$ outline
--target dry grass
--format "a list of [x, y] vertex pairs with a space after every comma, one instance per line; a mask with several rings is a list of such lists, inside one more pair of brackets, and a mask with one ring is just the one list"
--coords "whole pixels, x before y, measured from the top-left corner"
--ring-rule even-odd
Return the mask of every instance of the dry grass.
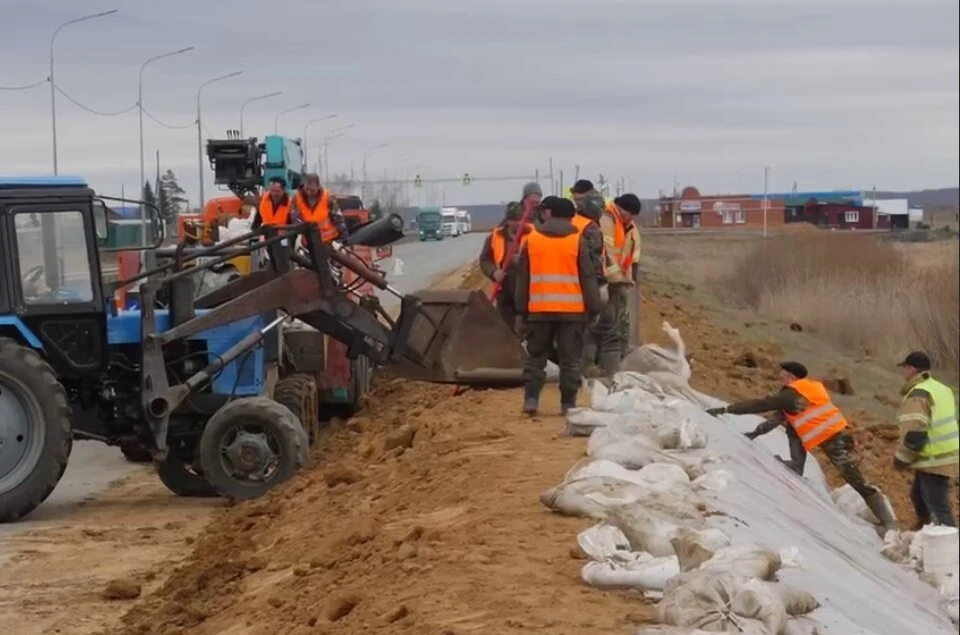
[[744, 250], [723, 278], [727, 288], [736, 298], [764, 315], [797, 323], [838, 345], [857, 350], [886, 362], [898, 361], [910, 349], [923, 349], [930, 353], [938, 367], [955, 375], [960, 364], [960, 254], [957, 241], [916, 245], [897, 245], [879, 242], [873, 236], [818, 233], [775, 237]]

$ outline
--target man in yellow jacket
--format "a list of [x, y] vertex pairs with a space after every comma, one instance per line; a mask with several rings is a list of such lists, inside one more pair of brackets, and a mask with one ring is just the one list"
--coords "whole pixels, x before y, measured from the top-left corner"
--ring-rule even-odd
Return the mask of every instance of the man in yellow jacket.
[[933, 522], [950, 527], [957, 527], [951, 508], [951, 480], [957, 478], [960, 461], [960, 440], [955, 396], [949, 387], [930, 377], [931, 359], [923, 352], [911, 352], [899, 366], [905, 382], [901, 392], [904, 397], [896, 419], [900, 430], [900, 442], [895, 453], [894, 464], [896, 469], [914, 471], [911, 499], [918, 519], [917, 528]]

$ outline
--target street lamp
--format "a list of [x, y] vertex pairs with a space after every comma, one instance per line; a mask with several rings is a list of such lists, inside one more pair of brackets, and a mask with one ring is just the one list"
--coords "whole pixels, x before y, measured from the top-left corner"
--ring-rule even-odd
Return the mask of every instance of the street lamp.
[[52, 134], [53, 156], [53, 168], [54, 176], [58, 174], [57, 130], [56, 125], [56, 89], [54, 73], [54, 48], [55, 40], [60, 31], [66, 27], [75, 24], [86, 21], [108, 16], [118, 12], [116, 9], [111, 10], [88, 15], [65, 22], [57, 27], [51, 36], [49, 48], [49, 57], [50, 67], [49, 76], [51, 99], [51, 112]]
[[304, 109], [308, 108], [312, 105], [308, 102], [292, 108], [281, 111], [275, 116], [275, 122], [274, 120], [275, 128], [275, 134], [278, 134], [278, 130], [279, 120], [283, 115], [298, 111]]
[[311, 120], [306, 123], [304, 127], [304, 131], [302, 139], [302, 145], [304, 152], [304, 157], [307, 150], [307, 137], [309, 128], [314, 124], [320, 122], [329, 120], [337, 117], [339, 115], [336, 113], [325, 116]]
[[[149, 58], [140, 67], [138, 83], [139, 140], [140, 168], [140, 179], [139, 186], [141, 194], [138, 198], [142, 198], [142, 191], [145, 183], [144, 131], [143, 128], [143, 75], [147, 66], [153, 62], [192, 51], [194, 47], [190, 46]], [[148, 225], [145, 211], [141, 203], [140, 207], [142, 240], [141, 241], [143, 246], [149, 246], [149, 241], [147, 235], [147, 231]]]
[[199, 193], [199, 205], [201, 210], [205, 202], [203, 168], [204, 164], [203, 160], [202, 139], [201, 104], [201, 94], [203, 89], [207, 86], [213, 83], [235, 77], [244, 73], [241, 70], [213, 78], [201, 84], [197, 91], [197, 120], [198, 146]]
[[246, 106], [252, 102], [261, 100], [282, 95], [282, 90], [259, 95], [249, 98], [241, 104], [240, 111], [240, 135], [243, 139], [244, 125], [244, 111]]
[[321, 145], [322, 159], [319, 163], [321, 164], [324, 170], [324, 181], [329, 181], [329, 164], [328, 149], [330, 141], [345, 136], [346, 132], [341, 132], [353, 128], [357, 125], [352, 123], [331, 129], [325, 137]]

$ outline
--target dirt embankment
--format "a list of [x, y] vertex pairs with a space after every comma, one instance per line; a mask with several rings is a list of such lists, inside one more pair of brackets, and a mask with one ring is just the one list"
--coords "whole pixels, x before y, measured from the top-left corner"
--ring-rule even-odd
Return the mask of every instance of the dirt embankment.
[[[543, 416], [531, 421], [519, 415], [520, 391], [470, 392], [455, 398], [450, 389], [385, 379], [373, 394], [367, 412], [338, 429], [315, 454], [315, 467], [261, 500], [237, 505], [221, 514], [196, 544], [192, 555], [161, 588], [130, 610], [117, 633], [141, 635], [167, 633], [320, 633], [344, 635], [367, 633], [504, 634], [534, 631], [547, 634], [627, 633], [650, 617], [651, 607], [636, 593], [599, 592], [579, 582], [580, 559], [573, 537], [587, 522], [550, 515], [537, 502], [538, 493], [559, 481], [584, 452], [584, 441], [557, 436], [562, 426], [554, 388], [545, 391]], [[654, 277], [646, 287], [641, 329], [646, 338], [661, 340], [659, 327], [664, 318], [680, 329], [693, 357], [696, 388], [731, 399], [755, 396], [777, 388], [778, 345], [771, 342], [744, 342], [735, 331], [716, 326], [707, 310], [681, 301], [685, 285]], [[890, 494], [901, 518], [911, 523], [905, 475], [889, 469], [894, 443], [888, 427], [864, 428], [876, 420], [851, 412], [866, 474]], [[466, 286], [478, 283], [477, 275], [458, 276]]]

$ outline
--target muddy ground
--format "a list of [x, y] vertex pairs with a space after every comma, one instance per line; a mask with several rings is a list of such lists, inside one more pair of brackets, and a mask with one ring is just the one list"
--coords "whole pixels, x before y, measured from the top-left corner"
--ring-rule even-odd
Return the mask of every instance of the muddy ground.
[[[454, 398], [448, 388], [420, 385], [383, 377], [364, 414], [334, 429], [314, 456], [314, 468], [264, 499], [219, 510], [169, 496], [147, 476], [119, 486], [101, 503], [89, 504], [71, 519], [72, 529], [51, 526], [31, 550], [28, 534], [21, 537], [13, 563], [0, 570], [0, 613], [34, 629], [23, 633], [179, 633], [239, 634], [322, 633], [506, 634], [533, 631], [552, 634], [628, 633], [650, 617], [651, 606], [634, 593], [598, 592], [579, 582], [581, 562], [573, 537], [587, 522], [551, 515], [538, 504], [538, 493], [558, 482], [583, 454], [584, 441], [558, 436], [562, 426], [555, 390], [545, 394], [543, 415], [532, 421], [519, 415], [519, 391], [470, 392]], [[905, 523], [913, 521], [906, 494], [907, 476], [889, 469], [895, 440], [890, 424], [898, 381], [892, 372], [828, 349], [811, 337], [729, 307], [715, 291], [684, 276], [670, 259], [658, 256], [656, 240], [669, 247], [670, 236], [645, 242], [649, 274], [644, 286], [643, 337], [664, 342], [658, 327], [665, 318], [679, 328], [694, 359], [694, 387], [730, 399], [754, 396], [777, 388], [777, 361], [784, 355], [799, 356], [852, 382], [856, 394], [836, 398], [854, 424], [866, 475], [886, 489]], [[477, 283], [477, 276], [461, 272], [447, 277], [443, 286]], [[122, 598], [126, 582], [142, 585], [139, 598]], [[120, 578], [116, 600], [102, 598], [109, 581]], [[131, 509], [128, 487], [139, 487], [143, 501]]]

